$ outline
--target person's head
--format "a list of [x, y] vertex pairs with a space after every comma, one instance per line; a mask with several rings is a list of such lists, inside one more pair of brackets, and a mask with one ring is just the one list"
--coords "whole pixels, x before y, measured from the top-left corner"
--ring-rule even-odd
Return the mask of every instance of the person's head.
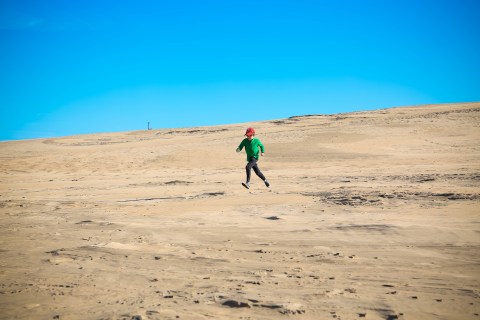
[[252, 129], [251, 127], [247, 129], [245, 135], [246, 136], [248, 140], [252, 140], [255, 135], [255, 131], [253, 127]]

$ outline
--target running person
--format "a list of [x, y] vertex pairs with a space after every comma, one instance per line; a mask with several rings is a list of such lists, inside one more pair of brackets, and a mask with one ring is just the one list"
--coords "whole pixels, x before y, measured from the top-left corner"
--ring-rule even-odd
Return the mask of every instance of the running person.
[[250, 185], [251, 169], [253, 169], [257, 176], [264, 181], [265, 184], [268, 188], [270, 185], [266, 178], [260, 170], [257, 164], [259, 157], [259, 147], [263, 157], [265, 149], [263, 144], [258, 138], [254, 138], [255, 134], [255, 130], [252, 128], [248, 128], [245, 134], [246, 138], [242, 140], [242, 141], [236, 150], [239, 153], [245, 146], [245, 150], [247, 154], [246, 176], [246, 182], [241, 184], [246, 188], [249, 189]]

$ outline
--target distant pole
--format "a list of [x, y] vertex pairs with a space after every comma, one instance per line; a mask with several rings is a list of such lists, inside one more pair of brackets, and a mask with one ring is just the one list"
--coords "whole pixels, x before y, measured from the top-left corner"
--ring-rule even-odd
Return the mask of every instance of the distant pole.
[[147, 129], [150, 130], [150, 122], [148, 122]]

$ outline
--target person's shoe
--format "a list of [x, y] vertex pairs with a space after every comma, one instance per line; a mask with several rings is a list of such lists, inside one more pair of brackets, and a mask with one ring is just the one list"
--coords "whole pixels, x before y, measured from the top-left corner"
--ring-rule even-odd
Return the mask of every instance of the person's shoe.
[[242, 181], [242, 185], [247, 189], [251, 188], [250, 187], [249, 183], [248, 182], [244, 183]]
[[267, 188], [268, 187], [271, 185], [269, 183], [265, 178], [264, 182]]

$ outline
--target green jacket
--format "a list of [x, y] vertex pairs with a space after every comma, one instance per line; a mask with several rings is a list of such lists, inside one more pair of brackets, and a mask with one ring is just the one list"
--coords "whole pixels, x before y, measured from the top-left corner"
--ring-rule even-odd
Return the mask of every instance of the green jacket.
[[253, 138], [250, 142], [246, 137], [240, 144], [237, 148], [241, 151], [245, 146], [245, 150], [247, 154], [247, 160], [248, 162], [252, 156], [258, 160], [259, 158], [259, 146], [260, 148], [262, 153], [266, 151], [265, 150], [264, 146], [258, 138]]

